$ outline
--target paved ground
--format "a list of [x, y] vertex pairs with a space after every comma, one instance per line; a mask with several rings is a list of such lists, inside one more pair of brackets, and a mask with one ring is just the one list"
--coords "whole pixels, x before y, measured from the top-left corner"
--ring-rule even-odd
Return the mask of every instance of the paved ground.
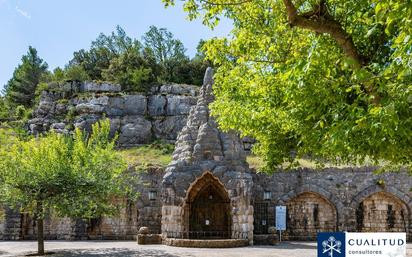
[[[133, 257], [137, 256], [154, 257], [211, 257], [215, 256], [222, 257], [236, 256], [257, 257], [316, 257], [316, 242], [285, 242], [275, 246], [258, 246], [224, 249], [206, 249], [186, 248], [172, 247], [161, 245], [150, 245], [142, 246], [130, 241], [47, 241], [45, 245], [46, 249], [56, 253], [48, 256], [59, 257], [72, 257], [76, 256], [89, 257], [101, 256], [112, 257]], [[32, 253], [36, 249], [37, 245], [35, 241], [0, 241], [0, 257], [11, 256], [21, 256], [28, 253]], [[412, 244], [408, 244], [407, 256], [412, 256]]]

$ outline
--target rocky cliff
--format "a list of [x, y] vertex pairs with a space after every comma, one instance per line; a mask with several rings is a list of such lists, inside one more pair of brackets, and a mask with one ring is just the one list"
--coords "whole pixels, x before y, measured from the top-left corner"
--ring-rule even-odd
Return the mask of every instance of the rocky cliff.
[[118, 143], [120, 147], [129, 147], [147, 143], [157, 139], [173, 142], [176, 138], [178, 133], [184, 126], [191, 107], [195, 105], [199, 88], [192, 85], [181, 85], [173, 84], [157, 86], [152, 86], [149, 93], [126, 93], [120, 92], [120, 86], [109, 84], [88, 82], [84, 83], [68, 82], [63, 85], [59, 85], [57, 89], [52, 87], [48, 90], [42, 92], [38, 106], [33, 115], [33, 119], [28, 121], [30, 133], [37, 134], [50, 130], [54, 130], [60, 133], [68, 133], [76, 128], [90, 130], [92, 124], [105, 116], [111, 120], [111, 134], [118, 133], [119, 137]]

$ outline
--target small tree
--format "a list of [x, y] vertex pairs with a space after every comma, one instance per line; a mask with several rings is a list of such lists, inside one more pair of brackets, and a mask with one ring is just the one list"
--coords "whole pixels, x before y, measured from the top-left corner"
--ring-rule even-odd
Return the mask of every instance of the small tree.
[[92, 132], [90, 136], [77, 129], [73, 137], [52, 133], [46, 136], [24, 141], [9, 136], [0, 136], [1, 143], [0, 154], [0, 199], [12, 207], [32, 215], [37, 223], [38, 254], [43, 256], [44, 252], [43, 222], [46, 210], [52, 210], [59, 216], [90, 218], [116, 214], [118, 207], [114, 200], [130, 194], [129, 187], [124, 183], [125, 179], [124, 172], [127, 166], [120, 156], [114, 150], [114, 139], [109, 139], [110, 124], [107, 119], [93, 125]]
[[164, 28], [158, 28], [154, 26], [150, 26], [149, 31], [144, 34], [143, 39], [145, 48], [144, 51], [146, 56], [155, 60], [160, 69], [158, 76], [158, 80], [163, 81], [175, 81], [179, 79], [179, 74], [177, 74], [176, 67], [180, 66], [185, 63], [189, 62], [189, 58], [185, 54], [186, 50], [183, 44], [180, 40], [174, 38], [174, 36], [171, 32]]
[[22, 62], [14, 71], [13, 76], [8, 82], [5, 86], [4, 91], [6, 97], [12, 104], [17, 105], [22, 105], [26, 107], [32, 107], [34, 103], [34, 97], [37, 85], [41, 82], [43, 76], [47, 74], [48, 65], [39, 57], [36, 49], [30, 46], [27, 54], [22, 57]]

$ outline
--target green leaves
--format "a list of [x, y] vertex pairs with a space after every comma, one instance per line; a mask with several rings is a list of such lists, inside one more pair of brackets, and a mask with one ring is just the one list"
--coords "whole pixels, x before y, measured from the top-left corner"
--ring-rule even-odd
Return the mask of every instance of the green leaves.
[[185, 54], [186, 50], [182, 42], [174, 37], [172, 33], [166, 29], [153, 26], [143, 35], [142, 42], [136, 39], [129, 37], [121, 27], [117, 26], [116, 31], [108, 35], [100, 34], [97, 39], [92, 42], [90, 49], [86, 50], [82, 49], [74, 53], [72, 58], [62, 74], [61, 69], [56, 70], [51, 79], [60, 80], [64, 79], [75, 80], [103, 80], [113, 82], [121, 85], [123, 91], [134, 92], [146, 92], [153, 83], [159, 83], [169, 82], [191, 84], [201, 84], [206, 66], [202, 53], [199, 52], [195, 58], [191, 59]]
[[117, 197], [121, 198], [131, 193], [125, 180], [127, 176], [122, 175], [127, 167], [120, 155], [114, 149], [114, 140], [109, 139], [110, 125], [108, 119], [93, 125], [92, 132], [90, 136], [77, 129], [73, 138], [55, 133], [25, 141], [14, 138], [13, 140], [0, 137], [3, 141], [0, 150], [0, 166], [1, 170], [0, 179], [1, 188], [0, 195], [3, 202], [12, 206], [20, 206], [23, 211], [38, 215], [44, 215], [41, 213], [36, 213], [35, 202], [42, 202], [45, 207], [55, 210], [59, 215], [77, 217], [97, 217], [104, 214], [113, 214], [116, 209], [113, 199]]
[[[338, 42], [334, 33], [315, 33], [311, 30], [289, 25], [284, 2], [280, 0], [234, 1], [230, 4], [225, 0], [206, 1], [186, 0], [185, 5], [191, 18], [200, 16], [206, 24], [213, 27], [214, 18], [225, 16], [233, 21], [233, 28], [230, 37], [210, 40], [205, 45], [207, 56], [218, 68], [215, 77], [215, 89], [216, 101], [210, 106], [221, 127], [226, 130], [235, 129], [248, 136], [256, 138], [258, 142], [254, 149], [267, 162], [267, 170], [274, 170], [285, 162], [293, 163], [296, 158], [311, 158], [320, 162], [331, 162], [337, 164], [356, 164], [369, 163], [411, 167], [412, 157], [412, 110], [410, 106], [412, 78], [411, 74], [412, 28], [412, 7], [410, 1], [376, 0], [325, 1], [328, 14], [353, 41], [356, 50], [363, 58], [361, 62], [356, 62]], [[299, 15], [316, 20], [319, 13], [315, 8], [318, 2], [308, 1], [294, 1]]]

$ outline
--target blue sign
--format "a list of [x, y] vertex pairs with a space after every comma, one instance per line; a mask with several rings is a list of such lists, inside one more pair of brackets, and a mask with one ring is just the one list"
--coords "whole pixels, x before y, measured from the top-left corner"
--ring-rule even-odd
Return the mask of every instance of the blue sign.
[[318, 252], [317, 256], [320, 257], [345, 257], [345, 246], [346, 242], [345, 237], [345, 233], [343, 232], [321, 232], [317, 234], [317, 248]]
[[276, 223], [276, 229], [282, 231], [282, 230], [286, 230], [286, 206], [276, 206], [276, 215], [275, 219]]

